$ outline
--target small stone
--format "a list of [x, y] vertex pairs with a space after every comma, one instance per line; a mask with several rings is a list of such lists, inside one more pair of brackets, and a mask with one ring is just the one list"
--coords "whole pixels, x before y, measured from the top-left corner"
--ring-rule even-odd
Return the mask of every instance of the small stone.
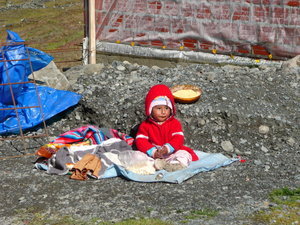
[[217, 143], [218, 141], [216, 137], [214, 136], [212, 136], [212, 141], [213, 143]]
[[241, 154], [242, 153], [239, 149], [235, 149], [235, 153], [237, 154]]
[[265, 171], [268, 172], [270, 168], [270, 166], [266, 165], [265, 167]]
[[295, 142], [295, 141], [291, 136], [289, 139], [288, 137], [287, 143], [288, 145], [293, 146], [294, 146]]
[[240, 140], [240, 144], [243, 144], [247, 142], [247, 140], [242, 138]]
[[234, 151], [232, 150], [234, 149], [232, 143], [229, 141], [222, 141], [221, 144], [221, 146], [223, 149], [224, 150], [228, 152]]
[[132, 64], [131, 63], [127, 61], [123, 61], [123, 64], [128, 65]]
[[254, 164], [257, 165], [261, 165], [262, 164], [261, 160], [254, 160]]
[[269, 127], [265, 125], [261, 125], [259, 128], [259, 133], [263, 134], [267, 134], [269, 131]]
[[77, 120], [81, 120], [81, 118], [78, 112], [76, 112], [75, 115], [75, 119]]
[[124, 66], [120, 65], [118, 65], [117, 68], [117, 70], [121, 71], [125, 71], [126, 68]]
[[198, 119], [198, 125], [203, 126], [205, 125], [206, 121], [204, 119], [200, 119], [199, 121]]
[[261, 149], [263, 152], [267, 153], [269, 151], [266, 147], [262, 146]]
[[26, 201], [25, 197], [21, 197], [17, 200], [21, 203], [22, 203]]
[[294, 82], [290, 82], [290, 87], [295, 88], [298, 86], [298, 83]]
[[156, 71], [160, 69], [158, 66], [152, 66], [152, 69], [156, 70]]

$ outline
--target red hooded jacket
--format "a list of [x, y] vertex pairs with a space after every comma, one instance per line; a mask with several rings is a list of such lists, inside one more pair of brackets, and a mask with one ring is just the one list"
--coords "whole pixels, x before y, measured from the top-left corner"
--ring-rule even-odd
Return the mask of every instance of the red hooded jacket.
[[[184, 146], [184, 135], [181, 124], [175, 117], [176, 111], [174, 100], [173, 96], [169, 88], [165, 85], [156, 85], [151, 88], [146, 96], [145, 101], [145, 110], [147, 119], [141, 123], [138, 130], [135, 142], [137, 149], [147, 154], [152, 158], [157, 145], [158, 146], [166, 146], [168, 147], [170, 154], [179, 150], [186, 150], [191, 154], [193, 162], [194, 161], [198, 160], [198, 157], [192, 149]], [[166, 96], [171, 101], [172, 107], [172, 112], [170, 117], [163, 123], [159, 124], [154, 121], [151, 116], [150, 106], [152, 101], [159, 96]]]

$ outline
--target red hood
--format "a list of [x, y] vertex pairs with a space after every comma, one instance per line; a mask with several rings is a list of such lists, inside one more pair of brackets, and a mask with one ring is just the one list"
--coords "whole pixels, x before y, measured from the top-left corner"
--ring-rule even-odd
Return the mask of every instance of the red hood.
[[173, 110], [172, 111], [172, 115], [173, 117], [176, 113], [176, 110], [174, 100], [174, 98], [168, 86], [160, 84], [159, 85], [155, 85], [152, 87], [150, 89], [145, 99], [145, 112], [147, 116], [150, 116], [149, 109], [151, 103], [156, 97], [161, 96], [165, 96], [169, 98], [171, 102]]

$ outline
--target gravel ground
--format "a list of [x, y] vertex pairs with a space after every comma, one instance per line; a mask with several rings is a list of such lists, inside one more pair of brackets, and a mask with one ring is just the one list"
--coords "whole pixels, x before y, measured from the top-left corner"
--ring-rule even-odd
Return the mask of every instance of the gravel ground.
[[[149, 217], [172, 221], [175, 225], [184, 221], [188, 224], [256, 224], [247, 217], [262, 209], [267, 209], [272, 206], [268, 199], [268, 194], [272, 189], [285, 187], [294, 188], [300, 186], [299, 147], [300, 102], [299, 83], [300, 68], [283, 69], [279, 66], [242, 67], [229, 65], [221, 66], [202, 64], [177, 65], [165, 68], [143, 66], [126, 62], [115, 61], [104, 66], [101, 71], [90, 73], [82, 66], [74, 67], [64, 73], [68, 78], [80, 76], [72, 90], [84, 96], [78, 105], [48, 121], [48, 132], [52, 138], [71, 129], [87, 124], [113, 128], [129, 134], [132, 127], [144, 119], [143, 108], [143, 99], [150, 86], [161, 83], [171, 86], [179, 84], [193, 84], [202, 88], [203, 94], [199, 101], [193, 104], [177, 104], [178, 112], [177, 116], [182, 122], [186, 136], [186, 144], [195, 149], [207, 152], [219, 152], [231, 157], [241, 156], [246, 162], [237, 162], [217, 170], [198, 174], [181, 184], [155, 183], [141, 183], [129, 181], [119, 177], [109, 179], [81, 181], [70, 180], [68, 176], [52, 176], [40, 171], [35, 170], [33, 166], [34, 156], [10, 157], [34, 152], [38, 147], [48, 142], [47, 138], [34, 138], [23, 141], [12, 141], [8, 140], [0, 142], [0, 172], [1, 176], [0, 197], [0, 221], [4, 224], [14, 224], [20, 210], [34, 210], [53, 215], [73, 215], [85, 219], [96, 217], [104, 221], [117, 221], [127, 218]], [[185, 219], [195, 210], [209, 209], [218, 211], [217, 215], [211, 218], [203, 218]], [[26, 135], [40, 134], [44, 131], [38, 128], [26, 133]]]

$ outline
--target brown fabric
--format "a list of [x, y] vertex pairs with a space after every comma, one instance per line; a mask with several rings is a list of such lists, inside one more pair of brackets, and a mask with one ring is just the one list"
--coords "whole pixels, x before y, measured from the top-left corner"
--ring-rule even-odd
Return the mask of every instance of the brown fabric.
[[70, 179], [79, 180], [87, 180], [87, 176], [86, 171], [81, 171], [77, 169], [76, 170], [75, 169], [70, 177]]
[[95, 176], [98, 177], [99, 173], [99, 172], [101, 169], [101, 160], [96, 155], [90, 154], [86, 154], [82, 159], [75, 164], [72, 170], [73, 170], [73, 172], [70, 178], [72, 179], [79, 180], [85, 180], [89, 177], [87, 177], [87, 173], [90, 172]]

